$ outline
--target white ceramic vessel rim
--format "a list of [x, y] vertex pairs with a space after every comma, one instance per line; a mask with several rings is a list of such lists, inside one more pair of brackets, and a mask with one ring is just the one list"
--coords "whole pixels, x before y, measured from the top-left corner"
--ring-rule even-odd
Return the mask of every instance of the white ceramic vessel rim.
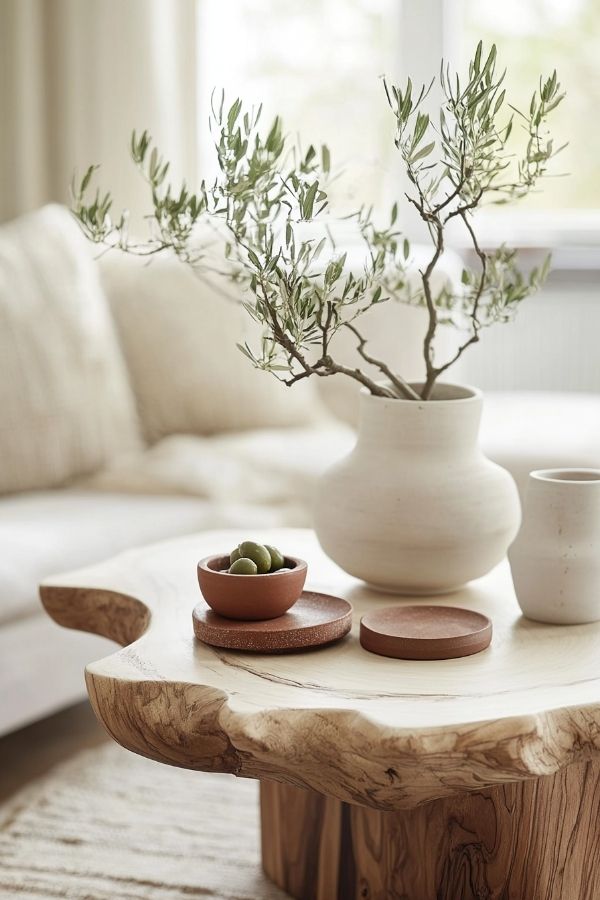
[[[460, 392], [459, 396], [436, 399], [434, 398], [421, 401], [430, 406], [439, 406], [449, 404], [462, 404], [471, 403], [483, 399], [483, 392], [479, 389], [469, 385], [457, 384], [445, 382], [440, 382], [435, 385], [434, 390], [441, 388]], [[368, 388], [364, 387], [360, 389], [360, 393], [371, 398], [372, 402], [388, 402], [392, 400], [395, 402], [411, 404], [418, 402], [404, 397], [393, 397], [395, 398], [377, 396], [371, 393]], [[410, 387], [416, 389], [423, 387], [424, 382], [408, 382]], [[377, 384], [386, 387], [391, 387], [390, 381], [378, 381]]]
[[578, 468], [563, 468], [539, 470], [531, 471], [530, 478], [538, 481], [556, 483], [572, 483], [579, 484], [600, 482], [600, 469], [576, 467]]

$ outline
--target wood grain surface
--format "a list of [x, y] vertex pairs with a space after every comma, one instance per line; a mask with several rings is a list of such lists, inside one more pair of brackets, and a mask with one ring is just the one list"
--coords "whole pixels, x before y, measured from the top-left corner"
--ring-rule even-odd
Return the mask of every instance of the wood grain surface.
[[[428, 662], [387, 659], [363, 651], [358, 640], [358, 621], [366, 611], [416, 601], [377, 593], [344, 573], [324, 556], [311, 532], [277, 530], [248, 535], [236, 532], [206, 533], [128, 552], [100, 565], [46, 581], [40, 592], [47, 611], [61, 624], [106, 635], [126, 646], [87, 668], [86, 677], [92, 704], [110, 734], [126, 748], [156, 760], [190, 768], [285, 781], [344, 801], [385, 810], [409, 809], [430, 800], [471, 792], [551, 774], [599, 752], [600, 745], [600, 624], [560, 627], [529, 622], [520, 615], [506, 564], [464, 589], [434, 602], [481, 611], [493, 620], [494, 639], [490, 649], [463, 659]], [[246, 654], [207, 647], [194, 638], [191, 614], [200, 597], [195, 573], [198, 559], [221, 552], [251, 536], [309, 561], [307, 588], [345, 597], [355, 606], [353, 633], [331, 647], [284, 656]]]
[[600, 763], [597, 759], [570, 766], [552, 776], [468, 793], [457, 798], [438, 800], [408, 811], [384, 812], [350, 805], [290, 785], [261, 781], [262, 858], [265, 872], [280, 887], [299, 900], [598, 900], [600, 893]]

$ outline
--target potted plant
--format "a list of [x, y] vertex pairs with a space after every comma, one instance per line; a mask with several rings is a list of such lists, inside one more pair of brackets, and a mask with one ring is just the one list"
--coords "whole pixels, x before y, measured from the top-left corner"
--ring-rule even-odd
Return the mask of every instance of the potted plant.
[[[361, 272], [349, 270], [345, 253], [338, 250], [329, 226], [330, 155], [327, 147], [302, 149], [285, 136], [279, 117], [264, 133], [260, 127], [260, 109], [246, 110], [239, 99], [226, 108], [222, 94], [213, 105], [211, 120], [219, 166], [218, 179], [193, 193], [184, 186], [176, 191], [167, 183], [168, 163], [162, 160], [147, 133], [132, 138], [132, 157], [149, 183], [152, 205], [150, 238], [140, 245], [128, 237], [126, 216], [111, 218], [111, 194], [88, 196], [94, 166], [74, 188], [74, 212], [87, 235], [96, 242], [143, 255], [169, 250], [206, 274], [212, 267], [206, 244], [198, 240], [198, 224], [208, 220], [225, 234], [226, 275], [244, 287], [244, 308], [265, 331], [259, 347], [239, 346], [250, 362], [291, 386], [304, 378], [341, 375], [361, 383], [361, 418], [357, 447], [322, 478], [316, 510], [315, 529], [326, 552], [347, 571], [381, 587], [399, 591], [427, 593], [450, 590], [488, 571], [503, 557], [519, 526], [520, 512], [516, 489], [509, 474], [483, 457], [476, 442], [483, 398], [477, 390], [442, 382], [447, 371], [490, 325], [511, 320], [523, 300], [539, 288], [548, 271], [548, 260], [526, 275], [519, 268], [515, 251], [504, 246], [489, 252], [479, 245], [472, 213], [485, 203], [504, 203], [525, 197], [546, 173], [548, 162], [558, 152], [547, 132], [547, 118], [563, 99], [555, 72], [540, 83], [525, 114], [508, 105], [494, 46], [484, 55], [480, 42], [463, 80], [442, 64], [439, 80], [443, 100], [435, 123], [426, 110], [429, 89], [383, 85], [396, 126], [395, 142], [411, 185], [405, 200], [417, 209], [431, 238], [431, 255], [415, 289], [407, 277], [412, 248], [396, 227], [399, 206], [394, 202], [386, 226], [379, 225], [371, 209], [360, 208], [352, 216], [367, 253]], [[389, 299], [423, 307], [428, 317], [423, 344], [425, 379], [412, 385], [386, 361], [373, 357], [359, 328], [362, 314]], [[448, 230], [457, 224], [467, 233], [478, 265], [463, 268], [461, 282], [434, 290], [433, 276], [443, 254]], [[331, 342], [340, 330], [350, 330], [366, 367], [349, 367], [335, 357]], [[459, 329], [458, 348], [448, 360], [436, 360], [433, 342], [440, 325]], [[519, 155], [509, 145], [514, 124], [520, 126], [525, 145]]]

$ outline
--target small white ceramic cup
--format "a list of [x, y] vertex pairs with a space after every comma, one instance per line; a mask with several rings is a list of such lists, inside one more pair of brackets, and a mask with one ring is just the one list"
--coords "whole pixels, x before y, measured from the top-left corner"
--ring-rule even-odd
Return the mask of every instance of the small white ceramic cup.
[[600, 469], [578, 468], [562, 468], [534, 471], [530, 474], [524, 502], [522, 526], [508, 553], [517, 599], [525, 616], [538, 621], [559, 624], [581, 624], [600, 620]]

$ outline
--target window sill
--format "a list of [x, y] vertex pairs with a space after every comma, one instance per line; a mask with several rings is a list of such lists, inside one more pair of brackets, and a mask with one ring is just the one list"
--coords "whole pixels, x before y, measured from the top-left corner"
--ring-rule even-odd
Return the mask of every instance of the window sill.
[[[478, 241], [483, 250], [492, 250], [504, 243], [519, 250], [520, 256], [524, 264], [533, 266], [539, 263], [549, 251], [552, 255], [552, 273], [600, 273], [600, 211], [593, 210], [589, 211], [565, 210], [558, 212], [525, 212], [497, 213], [486, 211], [478, 216], [475, 223]], [[471, 260], [473, 253], [472, 244], [460, 235], [451, 242], [451, 246], [464, 258]]]
[[[569, 211], [559, 215], [553, 214], [535, 215], [518, 213], [513, 216], [483, 214], [475, 222], [478, 242], [482, 249], [492, 251], [503, 243], [518, 249], [521, 263], [526, 270], [541, 264], [549, 251], [552, 255], [550, 279], [554, 284], [560, 281], [578, 281], [597, 284], [600, 278], [600, 213], [571, 216]], [[364, 261], [365, 245], [354, 225], [343, 220], [330, 219], [327, 223], [334, 233], [337, 252], [347, 251], [349, 260], [355, 265]], [[447, 260], [453, 252], [458, 258], [451, 273], [460, 278], [459, 260], [463, 260], [471, 266], [477, 267], [477, 260], [468, 236], [464, 238], [461, 231], [455, 229], [447, 241]], [[410, 229], [405, 227], [404, 231], [411, 237], [412, 254], [411, 263], [418, 268], [428, 260], [429, 244], [426, 234], [411, 235]], [[314, 236], [309, 227], [306, 236]], [[590, 227], [584, 227], [587, 221]]]

